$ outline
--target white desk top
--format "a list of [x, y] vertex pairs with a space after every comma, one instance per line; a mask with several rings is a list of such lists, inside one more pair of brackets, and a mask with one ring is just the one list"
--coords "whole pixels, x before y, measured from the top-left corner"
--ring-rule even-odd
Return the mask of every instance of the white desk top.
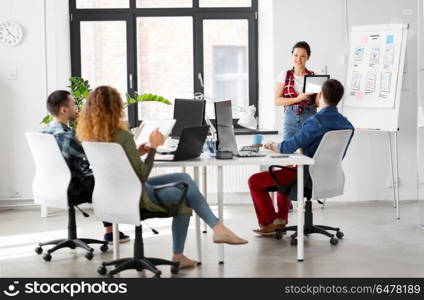
[[245, 165], [271, 165], [275, 164], [280, 165], [314, 165], [314, 160], [304, 155], [298, 154], [290, 154], [289, 157], [271, 157], [271, 155], [275, 156], [279, 155], [276, 153], [271, 153], [264, 157], [257, 157], [245, 158], [233, 157], [233, 159], [217, 159], [214, 157], [209, 157], [207, 153], [204, 153], [200, 158], [192, 160], [178, 161], [154, 161], [154, 167], [190, 167], [213, 166]]

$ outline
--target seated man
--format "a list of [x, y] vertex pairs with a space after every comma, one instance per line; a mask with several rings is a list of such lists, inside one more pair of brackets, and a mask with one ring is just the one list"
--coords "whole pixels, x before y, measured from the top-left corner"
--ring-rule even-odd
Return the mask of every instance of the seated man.
[[[69, 127], [69, 123], [75, 121], [77, 116], [75, 101], [69, 92], [59, 90], [50, 94], [47, 100], [47, 108], [53, 119], [41, 133], [53, 134], [56, 139], [67, 164], [71, 171], [71, 181], [68, 190], [68, 194], [74, 199], [81, 199], [80, 203], [91, 202], [91, 198], [94, 186], [94, 178], [88, 162], [80, 142], [76, 139], [74, 131]], [[112, 224], [103, 221], [106, 232], [103, 238], [111, 244], [113, 240], [112, 229]], [[129, 241], [129, 237], [120, 231], [120, 243]]]
[[[322, 138], [326, 132], [336, 130], [353, 129], [352, 124], [342, 115], [337, 111], [337, 105], [343, 96], [344, 90], [343, 85], [338, 81], [334, 79], [329, 79], [323, 85], [321, 91], [316, 98], [318, 112], [313, 116], [306, 120], [293, 137], [286, 140], [279, 144], [272, 142], [265, 145], [266, 148], [279, 153], [293, 153], [298, 149], [302, 149], [305, 156], [313, 157], [320, 143]], [[249, 179], [249, 186], [260, 228], [253, 231], [261, 235], [269, 235], [274, 233], [276, 229], [282, 228], [288, 223], [288, 212], [291, 201], [287, 199], [286, 195], [282, 195], [278, 192], [278, 212], [275, 211], [272, 200], [267, 189], [276, 187], [268, 171], [252, 175]], [[296, 169], [282, 169], [275, 172], [277, 180], [282, 184], [288, 184], [297, 178]]]

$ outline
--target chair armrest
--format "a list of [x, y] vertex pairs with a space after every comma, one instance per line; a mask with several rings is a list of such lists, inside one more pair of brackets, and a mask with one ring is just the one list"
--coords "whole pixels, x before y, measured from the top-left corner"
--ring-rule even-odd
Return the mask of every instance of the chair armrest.
[[[174, 216], [178, 215], [179, 209], [181, 205], [185, 199], [187, 193], [188, 185], [187, 183], [183, 182], [176, 182], [172, 183], [169, 183], [169, 184], [154, 186], [153, 191], [155, 195], [160, 206], [166, 209], [169, 215], [170, 216]], [[168, 189], [169, 188], [178, 188], [182, 190], [182, 194], [178, 202], [176, 203], [171, 203], [169, 202], [165, 204], [165, 203], [161, 198], [159, 195], [160, 190]]]
[[298, 179], [295, 179], [287, 184], [283, 185], [279, 183], [274, 173], [274, 169], [282, 169], [293, 170], [292, 168], [276, 165], [271, 165], [268, 169], [269, 172], [271, 177], [277, 188], [279, 193], [280, 193], [283, 195], [287, 195], [289, 194], [292, 187], [296, 184], [297, 180]]

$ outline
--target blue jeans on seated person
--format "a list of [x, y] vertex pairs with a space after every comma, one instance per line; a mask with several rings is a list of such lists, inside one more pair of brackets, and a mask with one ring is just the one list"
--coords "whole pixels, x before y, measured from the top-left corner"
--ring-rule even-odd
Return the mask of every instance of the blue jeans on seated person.
[[[200, 218], [204, 220], [208, 226], [212, 227], [216, 225], [219, 221], [213, 213], [203, 196], [198, 189], [198, 187], [189, 175], [185, 173], [174, 173], [165, 175], [157, 176], [150, 178], [145, 182], [144, 187], [151, 201], [159, 205], [159, 203], [153, 191], [155, 186], [176, 182], [184, 182], [188, 184], [188, 188], [185, 201], [186, 205], [192, 208]], [[173, 253], [178, 254], [183, 253], [188, 228], [190, 219], [190, 215], [178, 215], [173, 218], [172, 226], [173, 244]], [[159, 191], [160, 195], [161, 201], [178, 202], [181, 196], [182, 191], [178, 188], [169, 188]]]
[[297, 131], [303, 124], [308, 118], [316, 114], [316, 106], [314, 105], [307, 107], [297, 116], [297, 111], [298, 105], [288, 106], [284, 107], [283, 122], [283, 141], [288, 139], [294, 136]]

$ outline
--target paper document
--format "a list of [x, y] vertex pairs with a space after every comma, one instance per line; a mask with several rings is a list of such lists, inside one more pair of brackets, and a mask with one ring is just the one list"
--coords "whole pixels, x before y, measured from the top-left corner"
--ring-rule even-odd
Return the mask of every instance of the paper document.
[[155, 120], [144, 120], [142, 123], [136, 130], [134, 138], [137, 146], [138, 145], [139, 145], [149, 142], [149, 137], [154, 130], [159, 129], [159, 130], [165, 137], [166, 138], [170, 133], [176, 121], [175, 119], [159, 119]]

